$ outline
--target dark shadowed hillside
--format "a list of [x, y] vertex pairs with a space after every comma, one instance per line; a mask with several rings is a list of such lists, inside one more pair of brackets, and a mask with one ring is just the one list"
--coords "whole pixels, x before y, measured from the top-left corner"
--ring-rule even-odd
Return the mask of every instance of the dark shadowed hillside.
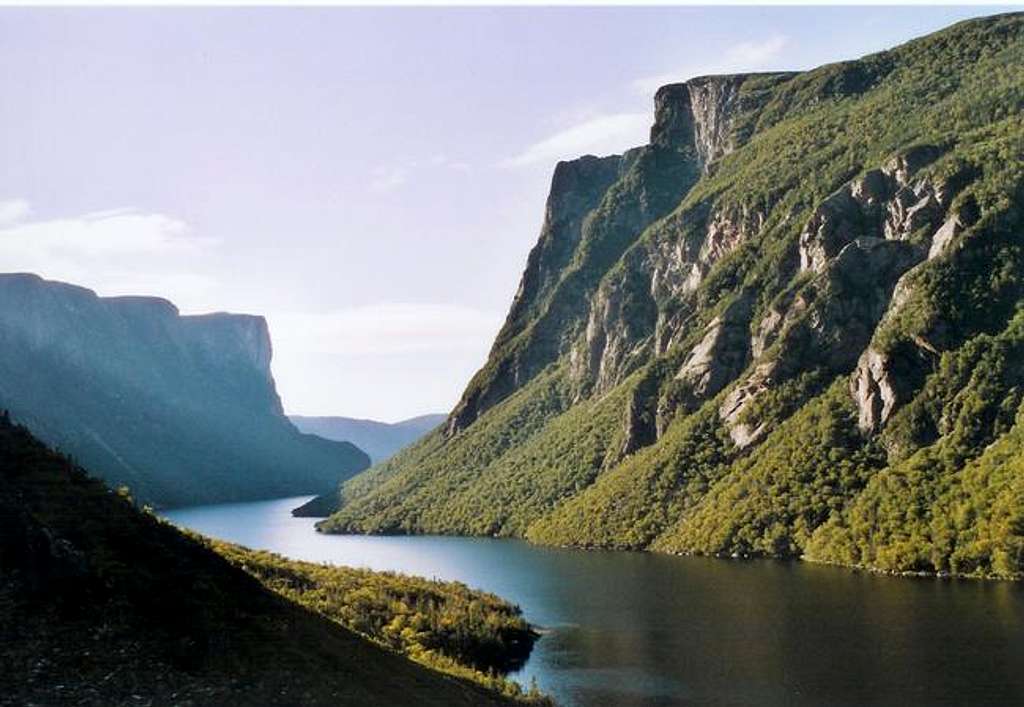
[[[234, 547], [222, 548], [238, 567], [200, 541], [141, 511], [65, 458], [50, 451], [4, 416], [0, 421], [0, 681], [0, 705], [381, 705], [434, 705], [438, 707], [509, 704], [513, 702], [473, 682], [427, 669], [331, 621], [331, 617], [381, 641], [400, 620], [427, 622], [420, 608], [439, 625], [401, 637], [421, 649], [471, 663], [502, 664], [504, 650], [521, 659], [530, 642], [517, 609], [492, 596], [476, 593], [464, 587], [390, 575], [296, 563]], [[278, 591], [329, 612], [328, 616], [300, 605], [265, 586], [242, 568], [251, 570]], [[396, 632], [394, 650], [405, 650]]]
[[443, 429], [344, 485], [325, 532], [511, 534], [550, 544], [738, 556], [798, 557], [894, 572], [931, 572], [1019, 578], [1024, 570], [1024, 476], [1019, 459], [1024, 410], [1024, 71], [1024, 15], [1013, 14], [968, 21], [885, 52], [804, 72], [701, 77], [657, 91], [650, 143], [619, 156], [582, 158], [556, 166], [540, 239], [531, 253], [504, 327]]
[[284, 416], [270, 371], [271, 341], [264, 318], [223, 313], [183, 317], [169, 301], [144, 297], [99, 298], [90, 290], [25, 274], [0, 275], [0, 405], [46, 442], [73, 456], [113, 486], [128, 485], [137, 498], [158, 505], [178, 505], [324, 492], [368, 465], [369, 459], [355, 446], [300, 433]]
[[445, 414], [428, 414], [393, 423], [386, 423], [373, 420], [330, 416], [326, 417], [292, 415], [288, 417], [300, 431], [336, 441], [348, 441], [367, 453], [373, 463], [381, 462], [417, 440], [446, 420]]

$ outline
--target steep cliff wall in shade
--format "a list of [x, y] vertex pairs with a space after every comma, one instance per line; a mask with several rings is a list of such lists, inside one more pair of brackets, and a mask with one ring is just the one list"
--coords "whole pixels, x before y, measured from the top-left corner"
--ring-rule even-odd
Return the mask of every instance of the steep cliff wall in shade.
[[470, 382], [444, 429], [348, 482], [330, 502], [340, 510], [320, 526], [324, 531], [512, 535], [543, 543], [738, 556], [802, 557], [881, 570], [1019, 577], [1024, 573], [1024, 481], [1009, 451], [1019, 448], [1024, 348], [1024, 15], [1013, 14], [968, 21], [888, 51], [804, 72], [705, 77], [663, 87], [657, 92], [650, 143], [617, 157], [589, 157], [556, 166], [545, 224], [506, 322], [484, 366]]
[[0, 405], [44, 440], [86, 464], [111, 485], [127, 484], [137, 497], [159, 505], [177, 505], [324, 492], [368, 465], [368, 458], [354, 446], [300, 433], [284, 416], [270, 371], [271, 341], [264, 318], [220, 313], [185, 317], [167, 300], [143, 297], [99, 298], [90, 290], [25, 274], [0, 275]]

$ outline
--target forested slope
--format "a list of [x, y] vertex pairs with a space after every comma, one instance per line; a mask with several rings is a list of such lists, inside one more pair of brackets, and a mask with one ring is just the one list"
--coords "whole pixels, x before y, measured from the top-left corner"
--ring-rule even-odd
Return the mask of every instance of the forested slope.
[[1024, 569], [1024, 482], [1013, 452], [1020, 436], [1024, 299], [1024, 16], [1013, 14], [968, 21], [885, 52], [804, 72], [703, 77], [658, 90], [650, 144], [611, 158], [586, 157], [556, 166], [541, 236], [529, 260], [504, 328], [443, 429], [344, 485], [324, 531], [387, 533], [437, 532], [523, 536], [544, 543], [742, 556], [797, 557], [888, 571], [1019, 577]]

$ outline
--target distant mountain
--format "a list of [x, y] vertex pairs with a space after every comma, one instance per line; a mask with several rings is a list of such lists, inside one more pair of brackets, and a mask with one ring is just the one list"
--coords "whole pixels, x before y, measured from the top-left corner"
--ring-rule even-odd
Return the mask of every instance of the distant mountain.
[[1024, 423], [1024, 15], [1016, 13], [968, 21], [887, 51], [802, 72], [697, 77], [658, 89], [649, 143], [613, 157], [586, 156], [555, 166], [543, 228], [488, 360], [472, 379], [444, 427], [349, 482], [331, 499], [338, 512], [318, 527], [325, 532], [446, 533], [515, 536], [559, 546], [627, 548], [727, 556], [799, 557], [890, 572], [1024, 577], [1024, 482], [1019, 457]]
[[372, 462], [377, 463], [385, 460], [401, 449], [411, 444], [441, 424], [447, 416], [443, 414], [428, 414], [393, 423], [386, 423], [372, 420], [342, 417], [290, 416], [290, 420], [303, 432], [317, 435], [326, 439], [351, 442], [369, 455]]
[[339, 482], [369, 465], [369, 458], [353, 445], [301, 433], [286, 419], [270, 372], [271, 340], [263, 317], [220, 313], [183, 317], [170, 301], [146, 297], [100, 297], [87, 289], [26, 274], [4, 274], [0, 276], [0, 406], [44, 441], [71, 455], [111, 485], [128, 485], [137, 498], [158, 505], [179, 505], [315, 493], [335, 488]]
[[[407, 705], [468, 707], [522, 704], [527, 698], [504, 697], [476, 682], [471, 660], [490, 647], [494, 658], [519, 656], [530, 648], [504, 639], [522, 634], [515, 608], [495, 597], [452, 584], [296, 563], [235, 547], [226, 548], [239, 559], [231, 563], [211, 548], [224, 546], [187, 535], [112, 492], [62, 455], [54, 454], [21, 428], [0, 417], [0, 660], [0, 705], [74, 705], [96, 707], [128, 705], [328, 705], [332, 707], [385, 707]], [[419, 637], [440, 638], [416, 657], [449, 672], [442, 675], [339, 624], [344, 620], [364, 620], [367, 633], [412, 615], [404, 600], [415, 606]], [[323, 581], [346, 587], [353, 598], [340, 591], [298, 604]], [[247, 573], [241, 564], [250, 563], [280, 594]], [[431, 625], [421, 611], [446, 614]], [[506, 686], [492, 675], [483, 678], [498, 690]]]

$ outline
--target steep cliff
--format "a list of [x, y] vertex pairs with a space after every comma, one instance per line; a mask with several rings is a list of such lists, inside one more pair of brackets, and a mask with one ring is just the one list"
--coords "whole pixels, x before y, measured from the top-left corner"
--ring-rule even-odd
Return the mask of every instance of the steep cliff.
[[[361, 532], [442, 532], [517, 535], [547, 543], [734, 555], [800, 556], [885, 570], [1016, 576], [1024, 570], [1024, 506], [1019, 475], [1002, 466], [968, 476], [989, 445], [1016, 429], [1021, 382], [1014, 364], [1024, 293], [1024, 168], [1024, 18], [1017, 13], [966, 22], [896, 49], [802, 73], [702, 77], [658, 90], [650, 143], [618, 157], [583, 159], [557, 166], [545, 224], [509, 316], [484, 368], [473, 378], [445, 430], [347, 483], [335, 503], [341, 509], [320, 528]], [[996, 486], [977, 492], [982, 475]]]
[[158, 298], [132, 297], [100, 298], [87, 289], [23, 274], [0, 275], [0, 405], [40, 437], [89, 466], [111, 485], [127, 484], [138, 498], [154, 504], [173, 505], [324, 492], [370, 464], [367, 457], [354, 446], [299, 433], [284, 415], [270, 371], [271, 343], [265, 319], [225, 313], [182, 317], [171, 303]]

